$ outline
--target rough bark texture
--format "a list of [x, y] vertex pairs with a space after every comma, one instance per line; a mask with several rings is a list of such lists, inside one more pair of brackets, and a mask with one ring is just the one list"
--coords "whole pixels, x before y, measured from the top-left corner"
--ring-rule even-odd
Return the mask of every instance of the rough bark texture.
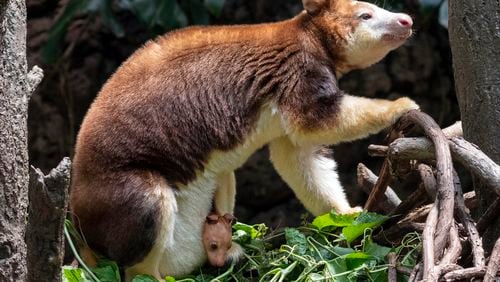
[[0, 1], [1, 40], [0, 45], [0, 77], [1, 81], [0, 92], [0, 281], [24, 281], [26, 273], [26, 246], [24, 240], [26, 217], [28, 182], [27, 119], [28, 102], [27, 65], [25, 53], [26, 31], [26, 15], [24, 1]]
[[26, 9], [24, 1], [0, 0], [0, 152], [0, 281], [25, 281], [26, 273], [26, 245], [24, 240], [27, 214], [28, 196], [28, 161], [27, 138], [27, 125], [28, 103], [31, 93], [43, 77], [40, 68], [35, 68], [28, 75], [26, 56]]
[[[449, 28], [456, 88], [462, 119], [465, 138], [475, 144], [496, 163], [500, 163], [500, 150], [498, 144], [500, 137], [499, 123], [500, 117], [500, 60], [500, 8], [499, 0], [472, 1], [465, 0], [454, 0], [449, 2], [450, 15], [449, 20]], [[478, 197], [480, 205], [478, 212], [481, 215], [495, 198], [494, 194], [478, 181], [474, 181], [474, 188]], [[486, 249], [490, 249], [500, 234], [500, 218], [493, 225], [483, 237]]]
[[61, 267], [63, 262], [64, 252], [64, 238], [63, 231], [65, 218], [67, 209], [71, 162], [69, 158], [64, 158], [56, 168], [52, 170], [48, 175], [44, 175], [39, 169], [32, 168], [30, 172], [29, 197], [29, 214], [26, 241], [28, 249], [28, 281], [61, 281]]
[[[358, 175], [357, 178], [358, 184], [363, 190], [363, 191], [369, 195], [374, 187], [378, 180], [378, 176], [375, 175], [371, 170], [367, 168], [364, 164], [360, 163], [357, 170]], [[377, 202], [377, 208], [384, 211], [388, 213], [394, 209], [401, 204], [401, 201], [397, 195], [391, 187], [387, 187], [387, 188], [384, 194], [381, 198], [379, 202]]]
[[[459, 137], [453, 137], [448, 140], [453, 159], [457, 161], [461, 164], [486, 185], [488, 190], [500, 196], [500, 167], [474, 145]], [[372, 146], [369, 149], [372, 156], [387, 156], [393, 160], [430, 160], [434, 158], [434, 148], [430, 140], [422, 136], [417, 138], [400, 138], [391, 143], [389, 146]]]

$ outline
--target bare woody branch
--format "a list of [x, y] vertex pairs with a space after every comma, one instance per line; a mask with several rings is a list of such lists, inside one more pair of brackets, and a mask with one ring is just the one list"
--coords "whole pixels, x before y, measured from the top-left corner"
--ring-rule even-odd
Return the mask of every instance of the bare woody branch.
[[[435, 147], [437, 179], [438, 187], [436, 201], [439, 199], [439, 214], [434, 241], [435, 251], [439, 259], [448, 240], [449, 235], [449, 231], [453, 222], [454, 198], [454, 191], [452, 170], [453, 170], [451, 155], [446, 137], [434, 120], [426, 114], [418, 111], [410, 111], [402, 117], [409, 120], [414, 123], [419, 125], [423, 129], [425, 133], [432, 141]], [[424, 276], [424, 279], [429, 278]]]
[[485, 185], [493, 189], [496, 194], [500, 196], [500, 167], [485, 154], [475, 146], [461, 138], [450, 138], [450, 148], [454, 155], [455, 159], [475, 175], [481, 179]]
[[[364, 164], [360, 163], [357, 168], [357, 180], [358, 184], [363, 190], [363, 191], [369, 195], [371, 192], [378, 179], [378, 177], [371, 170], [367, 168]], [[378, 208], [388, 213], [395, 209], [401, 202], [401, 201], [395, 192], [388, 186], [377, 205]]]
[[474, 278], [475, 277], [480, 277], [484, 276], [485, 272], [485, 268], [483, 267], [475, 267], [471, 268], [461, 269], [449, 272], [446, 274], [444, 276], [445, 281], [457, 281]]
[[[384, 161], [380, 171], [379, 177], [370, 194], [366, 203], [364, 207], [365, 210], [372, 210], [375, 205], [385, 193], [388, 186], [391, 181], [390, 166], [390, 162], [387, 157]], [[407, 122], [401, 122], [401, 118], [398, 123], [392, 127], [387, 136], [385, 142], [389, 143], [398, 138], [402, 137], [402, 129], [408, 127], [409, 123]]]
[[389, 159], [388, 161], [387, 157], [382, 165], [379, 177], [371, 192], [367, 201], [364, 207], [365, 210], [371, 211], [377, 202], [379, 202], [381, 197], [384, 195], [387, 188], [391, 180]]
[[425, 228], [422, 235], [423, 247], [423, 276], [427, 278], [431, 275], [435, 265], [434, 239], [438, 217], [439, 212], [438, 207], [439, 203], [437, 199], [431, 209], [429, 213], [425, 224]]
[[[461, 280], [485, 276], [485, 281], [494, 281], [499, 273], [500, 257], [500, 238], [496, 243], [487, 268], [480, 235], [500, 212], [500, 197], [496, 199], [479, 220], [476, 227], [467, 209], [475, 206], [474, 193], [463, 194], [459, 178], [453, 168], [451, 158], [452, 153], [454, 159], [461, 163], [500, 196], [500, 167], [473, 145], [462, 139], [461, 123], [457, 123], [442, 131], [430, 117], [417, 111], [410, 111], [393, 127], [391, 133], [404, 126], [412, 123], [420, 126], [429, 138], [398, 138], [387, 146], [371, 145], [368, 152], [373, 156], [382, 156], [386, 157], [378, 180], [365, 207], [369, 207], [380, 200], [388, 201], [384, 193], [390, 178], [390, 165], [405, 160], [436, 160], [435, 169], [420, 163], [418, 167], [422, 181], [420, 188], [409, 198], [416, 198], [419, 190], [435, 199], [434, 204], [422, 207], [413, 212], [406, 209], [400, 213], [407, 216], [373, 238], [380, 238], [382, 234], [384, 238], [393, 237], [391, 233], [398, 234], [407, 229], [417, 230], [422, 228], [413, 226], [427, 217], [423, 232], [423, 260], [411, 271], [409, 281], [438, 281], [443, 274], [446, 281]], [[471, 246], [474, 267], [463, 269], [457, 263], [461, 253], [462, 246], [459, 235], [458, 228], [461, 234], [466, 234]], [[367, 179], [376, 180], [376, 175], [370, 175], [366, 172], [371, 172], [361, 164], [358, 168], [358, 181], [366, 186], [370, 186]], [[400, 210], [402, 206], [408, 205], [408, 199], [402, 202], [393, 212]], [[392, 276], [395, 272], [390, 262], [390, 281], [396, 279]], [[453, 217], [453, 213], [463, 225], [456, 225]]]
[[397, 282], [397, 268], [396, 270], [397, 262], [397, 254], [392, 252], [387, 255], [389, 263], [388, 276], [388, 281], [391, 282]]
[[471, 216], [467, 213], [464, 199], [460, 181], [455, 170], [454, 172], [455, 198], [455, 212], [462, 223], [468, 235], [468, 239], [471, 245], [473, 257], [474, 267], [483, 267], [485, 264], [485, 260], [484, 251], [481, 238], [477, 229]]
[[[409, 147], [414, 149], [414, 152], [406, 150], [398, 150], [399, 153], [398, 158], [403, 159], [412, 159], [412, 157], [405, 156], [407, 155], [412, 156], [416, 154], [424, 154], [419, 158], [413, 158], [416, 159], [430, 159], [434, 158], [434, 154], [433, 145], [431, 141], [424, 137], [419, 138], [400, 138], [395, 140], [399, 142], [402, 139], [404, 143], [409, 142], [413, 143], [417, 142], [419, 146]], [[461, 121], [457, 121], [452, 125], [442, 130], [447, 138], [456, 137], [463, 137], [462, 126]], [[374, 144], [368, 146], [368, 155], [375, 157], [386, 157], [389, 151], [389, 147], [381, 145], [372, 145]], [[421, 141], [425, 140], [425, 142]]]
[[491, 282], [495, 281], [500, 264], [500, 237], [496, 242], [491, 254], [489, 263], [488, 264], [485, 275], [484, 280], [484, 282]]
[[[500, 193], [500, 167], [481, 151], [472, 144], [461, 138], [457, 137], [453, 137], [448, 141], [453, 158], [459, 162], [476, 176], [482, 180], [485, 185], [492, 188], [498, 196]], [[426, 138], [421, 137], [417, 138], [400, 138], [391, 143], [388, 147], [380, 146], [374, 147], [370, 145], [369, 149], [372, 148], [371, 155], [381, 156], [385, 151], [390, 159], [409, 159], [426, 160], [435, 158], [432, 143]]]

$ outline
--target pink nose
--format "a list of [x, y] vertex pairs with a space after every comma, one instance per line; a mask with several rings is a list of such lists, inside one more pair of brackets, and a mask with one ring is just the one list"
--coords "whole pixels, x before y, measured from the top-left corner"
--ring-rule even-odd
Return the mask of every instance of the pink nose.
[[402, 26], [407, 28], [411, 28], [413, 24], [413, 21], [410, 16], [409, 16], [405, 14], [401, 14], [398, 19], [398, 23]]

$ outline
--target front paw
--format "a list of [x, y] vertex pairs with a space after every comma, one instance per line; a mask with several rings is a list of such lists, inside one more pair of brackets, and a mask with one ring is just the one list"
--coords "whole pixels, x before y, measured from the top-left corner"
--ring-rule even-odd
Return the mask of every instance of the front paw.
[[418, 104], [411, 99], [407, 97], [403, 97], [394, 101], [392, 106], [391, 106], [393, 114], [393, 120], [394, 122], [402, 116], [402, 115], [411, 110], [419, 110], [420, 108]]
[[340, 211], [339, 213], [342, 214], [352, 214], [361, 213], [363, 210], [363, 208], [358, 206], [356, 207], [352, 207], [348, 209]]
[[419, 110], [420, 108], [418, 104], [411, 99], [407, 97], [403, 97], [394, 101], [395, 104], [394, 104], [393, 108], [395, 108], [399, 109], [404, 112], [406, 112], [412, 110]]

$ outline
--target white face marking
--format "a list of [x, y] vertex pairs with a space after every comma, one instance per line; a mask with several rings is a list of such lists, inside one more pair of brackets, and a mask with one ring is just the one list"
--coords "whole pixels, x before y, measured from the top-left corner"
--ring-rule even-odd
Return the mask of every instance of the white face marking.
[[349, 35], [347, 39], [346, 50], [346, 59], [348, 64], [355, 68], [365, 68], [377, 62], [387, 55], [387, 53], [403, 44], [412, 33], [411, 27], [413, 23], [411, 19], [408, 15], [400, 13], [392, 13], [377, 6], [369, 3], [358, 1], [354, 1], [350, 4], [356, 6], [354, 17], [358, 17], [359, 23], [354, 32]]

